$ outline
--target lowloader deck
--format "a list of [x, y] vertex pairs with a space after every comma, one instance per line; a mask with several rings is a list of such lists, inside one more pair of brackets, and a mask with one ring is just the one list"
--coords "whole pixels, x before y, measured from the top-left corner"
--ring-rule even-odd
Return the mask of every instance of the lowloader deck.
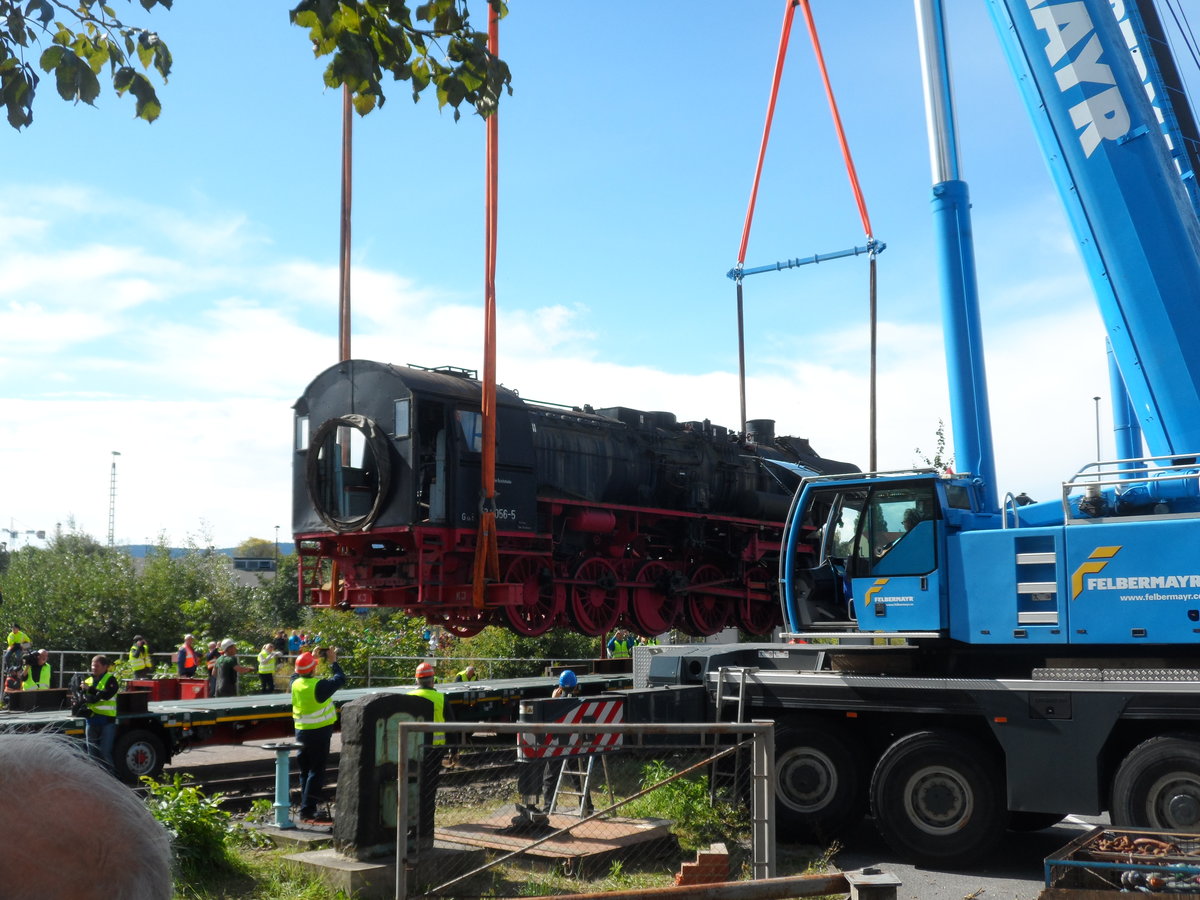
[[[156, 776], [177, 752], [189, 747], [210, 744], [230, 744], [284, 737], [293, 733], [290, 694], [283, 692], [238, 696], [147, 702], [145, 692], [118, 693], [118, 730], [114, 748], [114, 771], [120, 779], [134, 784], [141, 776]], [[544, 676], [440, 684], [437, 689], [446, 695], [456, 722], [516, 722], [520, 701], [551, 696], [555, 681]], [[63, 709], [0, 713], [0, 733], [52, 731], [83, 738], [85, 720]], [[631, 686], [630, 673], [580, 675], [579, 680], [584, 696]], [[338, 690], [333, 701], [339, 706], [365, 696], [383, 693], [408, 693], [411, 684]]]

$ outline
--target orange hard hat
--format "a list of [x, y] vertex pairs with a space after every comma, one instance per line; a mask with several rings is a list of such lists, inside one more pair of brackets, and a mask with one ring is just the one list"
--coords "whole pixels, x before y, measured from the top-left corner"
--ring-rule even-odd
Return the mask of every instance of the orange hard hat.
[[427, 662], [422, 662], [417, 666], [415, 675], [417, 679], [432, 678], [435, 676], [435, 671], [433, 666]]
[[307, 674], [313, 672], [317, 666], [317, 660], [312, 653], [306, 651], [302, 653], [296, 658], [295, 665], [295, 671], [299, 674]]

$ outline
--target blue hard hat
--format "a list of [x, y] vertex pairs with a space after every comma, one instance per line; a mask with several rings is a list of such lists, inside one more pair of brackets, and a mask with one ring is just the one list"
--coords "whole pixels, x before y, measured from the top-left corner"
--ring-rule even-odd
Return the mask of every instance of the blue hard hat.
[[565, 670], [560, 674], [559, 681], [559, 685], [565, 688], [572, 688], [576, 686], [578, 681], [577, 677], [572, 670]]

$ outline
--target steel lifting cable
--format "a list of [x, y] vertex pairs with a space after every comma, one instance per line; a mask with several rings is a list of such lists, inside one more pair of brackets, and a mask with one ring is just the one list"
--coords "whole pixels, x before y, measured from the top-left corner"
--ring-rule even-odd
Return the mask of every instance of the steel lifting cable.
[[792, 25], [794, 10], [799, 0], [786, 0], [785, 12], [766, 116], [740, 243], [735, 271], [738, 273], [736, 279], [739, 373], [740, 416], [739, 429], [745, 432], [746, 418], [743, 296], [741, 271], [744, 267], [745, 259], [766, 150], [768, 145]]
[[869, 249], [869, 372], [869, 471], [878, 471], [876, 434], [877, 412], [876, 383], [877, 335], [877, 289], [876, 262], [878, 253], [865, 201], [828, 73], [812, 13], [809, 0], [800, 0], [815, 56], [819, 68], [834, 124]]
[[[481, 384], [482, 448], [481, 471], [481, 497], [478, 534], [473, 569], [473, 607], [478, 610], [484, 609], [486, 579], [499, 581], [499, 568], [495, 508], [496, 373], [496, 296], [495, 281], [497, 246], [498, 169], [498, 111], [494, 109], [486, 121], [485, 274], [485, 321], [483, 378]], [[498, 11], [489, 3], [488, 52], [498, 58]]]
[[766, 150], [768, 143], [795, 10], [798, 6], [803, 9], [806, 25], [813, 47], [843, 158], [866, 237], [866, 246], [823, 256], [817, 255], [807, 260], [792, 260], [772, 266], [765, 266], [752, 271], [777, 269], [864, 252], [868, 253], [870, 272], [870, 469], [876, 470], [876, 444], [875, 433], [876, 411], [875, 383], [876, 378], [876, 257], [884, 245], [874, 238], [865, 201], [841, 119], [808, 0], [787, 0], [766, 118], [741, 240], [736, 267], [728, 274], [735, 280], [737, 295], [740, 412], [742, 428], [746, 425], [743, 294], [742, 285], [745, 273], [745, 259]]

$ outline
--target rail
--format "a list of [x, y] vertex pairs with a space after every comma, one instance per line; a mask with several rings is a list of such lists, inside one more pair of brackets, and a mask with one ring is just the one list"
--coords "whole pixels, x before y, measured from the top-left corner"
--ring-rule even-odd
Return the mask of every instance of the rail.
[[[1147, 489], [1146, 506], [1152, 503], [1169, 505], [1171, 501], [1186, 499], [1192, 502], [1193, 507], [1176, 514], [1183, 516], [1200, 514], [1195, 505], [1200, 499], [1200, 455], [1172, 454], [1093, 462], [1084, 465], [1069, 479], [1062, 483], [1061, 500], [1063, 519], [1066, 524], [1083, 524], [1105, 518], [1107, 513], [1115, 512], [1107, 505], [1104, 489], [1108, 487], [1118, 500], [1139, 488]], [[1094, 514], [1072, 511], [1072, 498], [1079, 507], [1088, 502], [1101, 512]], [[1176, 483], [1172, 491], [1154, 490], [1167, 483]], [[1157, 516], [1171, 511], [1167, 509], [1155, 509]]]

